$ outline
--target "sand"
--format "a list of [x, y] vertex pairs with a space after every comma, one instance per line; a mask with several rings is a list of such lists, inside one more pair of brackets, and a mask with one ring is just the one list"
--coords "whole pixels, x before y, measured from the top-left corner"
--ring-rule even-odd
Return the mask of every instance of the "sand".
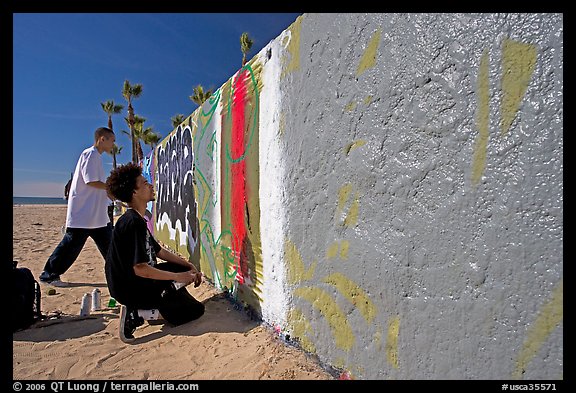
[[[189, 292], [206, 305], [206, 312], [200, 319], [177, 327], [171, 326], [160, 320], [147, 322], [135, 332], [136, 340], [128, 345], [120, 341], [118, 332], [119, 322], [119, 307], [108, 307], [109, 294], [104, 275], [104, 261], [90, 237], [79, 257], [69, 270], [60, 277], [68, 286], [55, 288], [57, 294], [49, 295], [50, 285], [42, 284], [41, 310], [48, 319], [35, 323], [32, 327], [13, 333], [13, 379], [18, 380], [292, 380], [324, 380], [335, 379], [315, 359], [295, 346], [288, 344], [267, 325], [251, 319], [206, 280], [199, 288], [188, 287]], [[61, 229], [65, 222], [66, 205], [13, 205], [13, 253], [20, 266], [29, 268], [36, 278], [40, 274], [47, 259], [62, 237]], [[100, 288], [103, 308], [85, 317], [79, 315], [82, 296], [95, 288]]]

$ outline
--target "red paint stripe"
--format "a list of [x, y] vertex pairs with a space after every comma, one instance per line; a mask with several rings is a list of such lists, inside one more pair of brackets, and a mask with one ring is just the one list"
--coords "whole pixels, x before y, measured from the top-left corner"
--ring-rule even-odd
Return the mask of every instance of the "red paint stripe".
[[[237, 279], [240, 284], [244, 284], [244, 278], [241, 266], [244, 262], [242, 255], [243, 246], [246, 235], [246, 225], [244, 217], [244, 212], [246, 199], [245, 186], [246, 185], [245, 178], [246, 167], [244, 158], [239, 163], [231, 163], [231, 219], [233, 238], [233, 245], [237, 275]], [[243, 71], [236, 79], [234, 89], [232, 108], [231, 153], [232, 159], [235, 160], [241, 157], [245, 151], [245, 120], [246, 98], [246, 83], [247, 71]]]

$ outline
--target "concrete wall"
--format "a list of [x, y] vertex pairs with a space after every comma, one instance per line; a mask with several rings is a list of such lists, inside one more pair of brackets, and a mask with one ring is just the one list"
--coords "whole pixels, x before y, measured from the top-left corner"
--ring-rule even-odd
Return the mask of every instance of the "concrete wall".
[[253, 58], [159, 145], [152, 163], [158, 199], [154, 211], [154, 233], [164, 244], [193, 259], [219, 288], [227, 288], [240, 304], [327, 364], [344, 370], [354, 379], [559, 379], [563, 377], [563, 22], [562, 14], [304, 14]]

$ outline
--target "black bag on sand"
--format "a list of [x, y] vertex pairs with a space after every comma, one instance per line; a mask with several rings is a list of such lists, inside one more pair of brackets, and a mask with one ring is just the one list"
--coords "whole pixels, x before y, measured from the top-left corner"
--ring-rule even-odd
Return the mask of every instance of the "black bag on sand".
[[12, 311], [12, 331], [15, 332], [22, 329], [26, 329], [38, 320], [42, 319], [41, 308], [41, 292], [39, 283], [35, 279], [32, 273], [28, 268], [22, 267], [17, 267], [17, 261], [13, 261], [12, 278], [12, 299], [11, 303]]

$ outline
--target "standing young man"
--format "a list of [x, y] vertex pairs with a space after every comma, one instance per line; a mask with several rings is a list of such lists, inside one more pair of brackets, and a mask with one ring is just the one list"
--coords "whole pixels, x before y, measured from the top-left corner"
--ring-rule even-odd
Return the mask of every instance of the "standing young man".
[[60, 275], [64, 274], [72, 265], [82, 250], [88, 237], [93, 239], [103, 257], [105, 258], [111, 238], [112, 226], [108, 216], [108, 206], [110, 202], [106, 188], [106, 176], [102, 162], [102, 152], [111, 153], [115, 142], [115, 134], [110, 128], [102, 127], [96, 130], [94, 134], [94, 144], [82, 152], [78, 160], [72, 180], [68, 197], [66, 224], [66, 231], [63, 238], [48, 259], [39, 278], [41, 282], [48, 283], [56, 286], [61, 284]]
[[[137, 164], [129, 163], [118, 167], [111, 172], [107, 182], [109, 193], [119, 200], [128, 204], [129, 208], [117, 221], [114, 228], [105, 266], [107, 284], [111, 295], [121, 304], [120, 329], [120, 337], [125, 343], [134, 340], [133, 334], [137, 327], [144, 323], [145, 311], [154, 310], [153, 314], [158, 316], [157, 310], [162, 318], [176, 326], [196, 319], [204, 314], [204, 305], [189, 294], [185, 287], [175, 288], [174, 283], [189, 284], [193, 282], [196, 287], [202, 282], [202, 275], [192, 263], [160, 246], [148, 229], [145, 217], [147, 203], [155, 200], [154, 189], [142, 174], [142, 170]], [[156, 256], [167, 262], [157, 263]]]

